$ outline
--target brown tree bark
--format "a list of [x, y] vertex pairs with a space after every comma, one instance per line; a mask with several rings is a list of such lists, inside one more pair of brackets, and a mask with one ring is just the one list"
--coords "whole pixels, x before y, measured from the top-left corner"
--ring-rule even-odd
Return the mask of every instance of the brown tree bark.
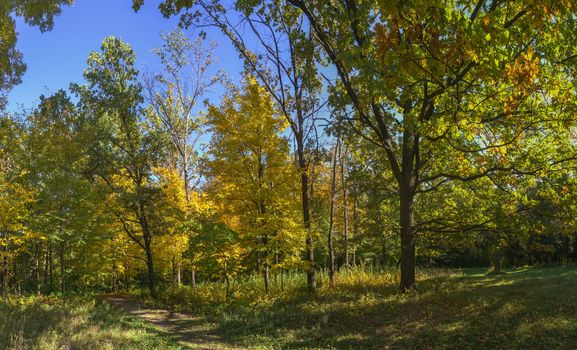
[[347, 193], [347, 189], [345, 175], [345, 161], [346, 151], [342, 153], [342, 145], [341, 148], [341, 157], [340, 155], [341, 164], [340, 171], [341, 183], [343, 194], [343, 232], [344, 254], [344, 266], [348, 268], [350, 263], [349, 262], [349, 253], [348, 230], [348, 216]]
[[333, 244], [334, 236], [334, 226], [335, 206], [336, 184], [336, 178], [338, 153], [340, 153], [340, 140], [337, 138], [333, 153], [332, 168], [331, 181], [330, 204], [329, 228], [328, 237], [329, 272], [330, 282], [330, 287], [334, 287], [336, 283], [335, 270], [335, 256]]
[[61, 281], [61, 292], [65, 292], [66, 290], [66, 277], [65, 256], [65, 246], [64, 242], [61, 242], [59, 254], [60, 263]]

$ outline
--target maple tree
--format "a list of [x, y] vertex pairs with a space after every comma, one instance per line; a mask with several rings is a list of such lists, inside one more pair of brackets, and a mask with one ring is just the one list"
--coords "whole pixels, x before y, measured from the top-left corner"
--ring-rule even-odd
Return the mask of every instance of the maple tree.
[[289, 256], [295, 253], [283, 241], [301, 233], [293, 222], [295, 210], [294, 202], [296, 173], [289, 154], [288, 142], [282, 134], [286, 127], [286, 122], [275, 109], [271, 96], [256, 81], [253, 76], [247, 76], [241, 91], [236, 91], [224, 99], [221, 107], [211, 106], [208, 115], [209, 129], [212, 135], [209, 151], [211, 156], [207, 163], [211, 191], [215, 202], [221, 203], [226, 214], [235, 218], [236, 223], [230, 227], [237, 230], [243, 240], [249, 246], [258, 264], [257, 269], [262, 270], [265, 289], [268, 293], [270, 281], [270, 269], [273, 264], [275, 255]]

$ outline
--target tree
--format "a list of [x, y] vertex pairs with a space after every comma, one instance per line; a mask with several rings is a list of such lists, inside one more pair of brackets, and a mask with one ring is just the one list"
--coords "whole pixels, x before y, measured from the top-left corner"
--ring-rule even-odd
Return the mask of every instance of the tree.
[[94, 184], [101, 188], [102, 200], [121, 225], [126, 234], [145, 251], [148, 274], [148, 284], [151, 294], [155, 295], [155, 276], [152, 243], [155, 235], [152, 228], [154, 224], [150, 219], [154, 216], [154, 203], [160, 192], [152, 183], [154, 161], [158, 153], [158, 137], [152, 132], [146, 132], [141, 104], [143, 102], [142, 87], [138, 80], [138, 71], [134, 68], [135, 54], [130, 46], [117, 38], [109, 37], [102, 42], [101, 52], [92, 52], [88, 59], [88, 66], [83, 75], [89, 86], [74, 85], [73, 89], [80, 97], [80, 105], [84, 120], [85, 151], [88, 156], [86, 173]]
[[[163, 68], [162, 72], [144, 78], [144, 86], [150, 109], [150, 118], [154, 127], [159, 129], [159, 133], [166, 135], [169, 144], [165, 147], [166, 167], [177, 170], [181, 177], [187, 207], [184, 214], [188, 219], [192, 220], [194, 205], [194, 194], [201, 179], [201, 173], [198, 167], [201, 159], [199, 142], [204, 133], [202, 129], [203, 118], [197, 107], [201, 99], [214, 85], [223, 80], [223, 76], [221, 72], [211, 75], [210, 69], [216, 60], [213, 54], [214, 45], [205, 49], [202, 37], [192, 42], [178, 29], [166, 34], [160, 34], [164, 42], [162, 47], [153, 50], [160, 60]], [[180, 276], [180, 264], [177, 264], [177, 276]], [[196, 284], [193, 277], [191, 284]], [[189, 253], [194, 254], [191, 247]], [[181, 242], [186, 238], [181, 237]], [[194, 270], [191, 276], [195, 276]], [[188, 236], [193, 234], [189, 231]]]
[[[566, 32], [563, 27], [572, 12], [561, 4], [533, 6], [533, 2], [518, 1], [513, 4], [498, 1], [458, 2], [440, 8], [434, 1], [346, 2], [287, 0], [305, 15], [327, 59], [337, 70], [338, 83], [331, 87], [332, 103], [342, 108], [353, 107], [345, 119], [351, 128], [367, 139], [385, 154], [399, 194], [399, 214], [401, 249], [401, 291], [415, 286], [415, 240], [416, 234], [415, 205], [418, 194], [442, 188], [444, 184], [453, 180], [468, 181], [502, 171], [528, 173], [557, 164], [561, 159], [546, 163], [534, 156], [532, 165], [514, 163], [525, 149], [516, 149], [517, 159], [511, 153], [505, 160], [489, 150], [512, 148], [523, 134], [538, 134], [540, 127], [555, 128], [555, 123], [549, 119], [550, 101], [559, 101], [571, 88], [567, 83], [567, 75], [559, 72], [558, 63], [571, 57], [566, 45], [557, 41], [556, 50], [550, 45], [557, 40], [547, 33]], [[462, 159], [458, 164], [472, 164], [469, 168], [447, 167], [455, 158]], [[557, 113], [557, 122], [569, 116], [564, 113]], [[475, 160], [483, 158], [485, 163], [481, 164]]]
[[171, 146], [170, 166], [180, 171], [186, 196], [187, 204], [191, 199], [191, 193], [198, 184], [200, 175], [197, 168], [199, 160], [199, 141], [202, 135], [202, 119], [197, 110], [200, 100], [209, 90], [213, 86], [222, 80], [222, 73], [211, 76], [209, 70], [215, 61], [213, 54], [214, 45], [205, 50], [201, 37], [192, 42], [178, 29], [166, 34], [160, 34], [164, 42], [162, 47], [153, 50], [162, 63], [163, 71], [146, 78], [144, 82], [147, 99], [153, 112], [153, 117], [158, 119], [159, 127], [168, 135]]
[[34, 192], [28, 188], [22, 178], [23, 172], [18, 161], [23, 148], [19, 141], [24, 134], [21, 126], [9, 117], [0, 117], [0, 292], [4, 296], [8, 293], [11, 284], [14, 288], [16, 283], [10, 283], [16, 279], [14, 266], [16, 257], [25, 247], [25, 243], [36, 237], [35, 233], [28, 228], [26, 224], [30, 217], [30, 211], [29, 204], [34, 201]]
[[[220, 29], [230, 40], [244, 61], [246, 69], [257, 78], [274, 100], [276, 106], [288, 122], [293, 135], [296, 148], [296, 159], [301, 175], [301, 199], [303, 226], [307, 234], [306, 238], [307, 282], [309, 292], [316, 290], [314, 245], [314, 236], [311, 225], [310, 190], [312, 186], [309, 180], [310, 164], [306, 150], [318, 140], [315, 120], [318, 112], [324, 105], [319, 98], [322, 86], [315, 62], [317, 51], [303, 16], [299, 12], [284, 4], [267, 5], [240, 1], [236, 3], [235, 13], [254, 35], [255, 39], [254, 45], [249, 44], [237, 26], [233, 23], [224, 6], [218, 1], [165, 1], [158, 6], [165, 17], [173, 16], [184, 10], [186, 11], [181, 18], [181, 25], [188, 27], [195, 22], [202, 27], [213, 26]], [[134, 9], [138, 11], [144, 0], [133, 0]], [[193, 14], [187, 11], [194, 5], [198, 5], [199, 11]]]
[[[287, 123], [280, 114], [276, 111], [271, 97], [264, 88], [260, 86], [252, 76], [247, 76], [242, 92], [234, 92], [224, 100], [220, 107], [210, 106], [208, 116], [209, 129], [212, 134], [209, 151], [210, 159], [207, 164], [209, 173], [209, 190], [217, 202], [223, 203], [224, 211], [230, 216], [238, 218], [237, 229], [243, 239], [251, 248], [257, 262], [257, 268], [262, 271], [265, 290], [269, 292], [270, 272], [277, 245], [287, 257], [295, 253], [294, 248], [283, 246], [281, 231], [294, 228], [294, 197], [296, 173], [289, 154], [288, 141], [282, 135]], [[298, 235], [300, 231], [296, 230], [291, 234]]]

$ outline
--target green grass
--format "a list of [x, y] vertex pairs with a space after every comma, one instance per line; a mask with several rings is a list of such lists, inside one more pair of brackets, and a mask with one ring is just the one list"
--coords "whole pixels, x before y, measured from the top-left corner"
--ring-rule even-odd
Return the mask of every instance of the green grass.
[[425, 270], [420, 271], [417, 291], [407, 294], [397, 293], [397, 271], [352, 271], [339, 274], [337, 287], [332, 289], [327, 286], [325, 276], [321, 276], [323, 284], [315, 296], [307, 296], [303, 289], [302, 276], [291, 276], [283, 293], [277, 289], [268, 296], [263, 295], [259, 279], [249, 279], [239, 283], [234, 300], [224, 305], [222, 286], [217, 283], [202, 286], [195, 291], [188, 288], [167, 291], [161, 301], [180, 309], [207, 314], [225, 341], [242, 348], [285, 349], [573, 349], [577, 340], [577, 267], [554, 267], [550, 268], [523, 268], [511, 270], [499, 275], [487, 275], [486, 270], [474, 269], [461, 271]]
[[178, 349], [182, 348], [169, 340], [153, 327], [126, 314], [105, 303], [97, 302], [95, 298], [90, 296], [79, 297], [69, 295], [65, 297], [12, 297], [7, 300], [0, 301], [0, 349], [104, 349]]
[[[419, 270], [417, 291], [400, 295], [397, 290], [398, 275], [396, 270], [376, 271], [353, 270], [339, 273], [337, 288], [330, 289], [325, 274], [320, 274], [320, 288], [314, 296], [306, 295], [304, 276], [296, 274], [285, 277], [285, 290], [281, 292], [279, 284], [268, 297], [263, 293], [260, 278], [253, 277], [238, 281], [233, 301], [224, 303], [224, 286], [219, 283], [202, 284], [195, 290], [185, 287], [165, 291], [156, 303], [207, 316], [201, 319], [220, 337], [218, 344], [244, 349], [574, 349], [577, 338], [577, 267], [552, 267], [548, 268], [523, 268], [508, 270], [504, 274], [489, 275], [483, 269], [469, 269], [462, 271], [434, 270]], [[30, 297], [12, 298], [0, 304], [0, 349], [180, 349], [168, 335], [90, 296], [69, 296], [65, 298], [53, 297]], [[210, 341], [199, 345], [203, 348], [213, 348]]]

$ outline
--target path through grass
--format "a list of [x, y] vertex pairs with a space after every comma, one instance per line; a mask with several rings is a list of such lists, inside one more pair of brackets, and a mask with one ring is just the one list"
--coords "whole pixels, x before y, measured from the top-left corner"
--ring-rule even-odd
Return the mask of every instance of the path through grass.
[[185, 348], [168, 338], [153, 326], [126, 313], [107, 303], [103, 303], [90, 296], [74, 296], [68, 295], [64, 298], [54, 297], [12, 297], [0, 303], [0, 349], [20, 350], [29, 349], [49, 350], [58, 349], [98, 350], [117, 349], [135, 350], [156, 349], [176, 350]]

